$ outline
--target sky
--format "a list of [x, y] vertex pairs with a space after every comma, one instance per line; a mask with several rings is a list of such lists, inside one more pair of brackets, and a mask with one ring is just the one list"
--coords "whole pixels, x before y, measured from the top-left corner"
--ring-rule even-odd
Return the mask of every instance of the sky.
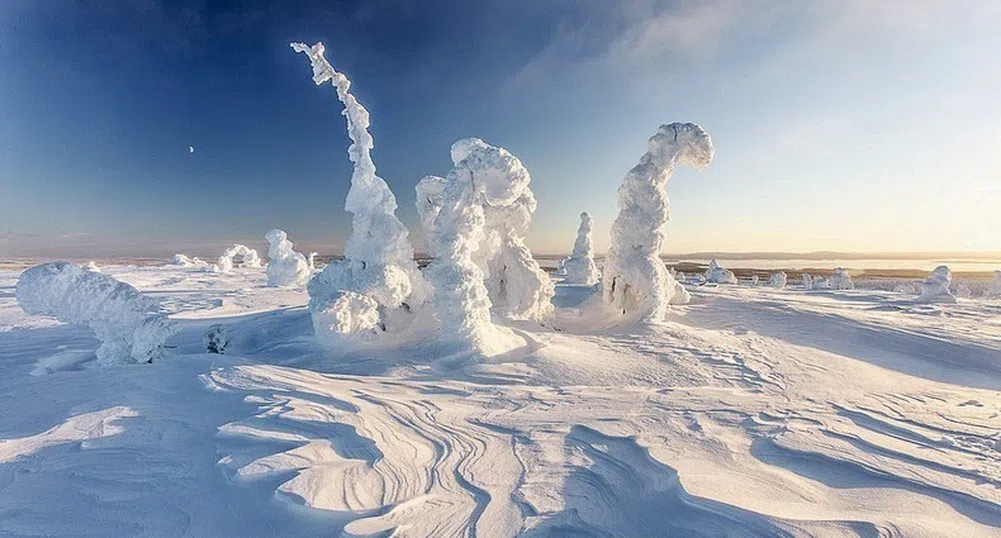
[[596, 248], [603, 252], [616, 211], [617, 188], [661, 123], [697, 121], [711, 134], [718, 153], [706, 171], [679, 169], [668, 186], [672, 212], [665, 252], [724, 251], [1001, 251], [1001, 3], [966, 0], [704, 0], [403, 0], [291, 2], [3, 0], [0, 4], [0, 257], [164, 256], [176, 252], [211, 256], [235, 241], [261, 246], [266, 230], [282, 227], [303, 250], [337, 253], [350, 231], [350, 216], [342, 209], [351, 174], [345, 123], [333, 87], [314, 87], [307, 59], [288, 48], [289, 41], [324, 42], [329, 62], [352, 80], [352, 91], [371, 113], [375, 164], [398, 198], [400, 217], [419, 239], [413, 187], [422, 176], [449, 172], [449, 145], [457, 139], [475, 135], [516, 154], [529, 169], [538, 205], [528, 243], [538, 253], [563, 253], [572, 247], [581, 210], [594, 215]]

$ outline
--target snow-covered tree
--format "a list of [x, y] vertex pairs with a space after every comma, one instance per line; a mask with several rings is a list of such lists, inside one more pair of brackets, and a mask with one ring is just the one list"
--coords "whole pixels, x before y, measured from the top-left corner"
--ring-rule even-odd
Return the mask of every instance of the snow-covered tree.
[[[371, 155], [373, 140], [369, 130], [369, 113], [349, 91], [350, 82], [346, 76], [334, 70], [325, 58], [323, 44], [318, 42], [311, 47], [301, 43], [290, 44], [294, 51], [307, 54], [311, 62], [314, 84], [320, 85], [328, 81], [335, 87], [339, 99], [344, 105], [349, 137], [352, 141], [347, 153], [355, 165], [344, 209], [352, 214], [352, 231], [346, 243], [343, 262], [329, 264], [309, 282], [310, 308], [317, 337], [334, 345], [343, 345], [371, 338], [383, 332], [397, 333], [412, 321], [414, 310], [424, 303], [430, 291], [416, 264], [408, 230], [396, 216], [397, 202], [387, 183], [377, 175]], [[343, 320], [365, 320], [348, 323]]]
[[714, 258], [710, 262], [706, 271], [705, 274], [706, 281], [710, 283], [725, 284], [737, 284], [738, 280], [734, 273], [724, 267]]
[[216, 272], [224, 273], [228, 273], [232, 271], [234, 266], [234, 259], [238, 256], [242, 259], [241, 267], [248, 268], [260, 268], [262, 264], [257, 251], [241, 244], [234, 244], [225, 251], [220, 257], [217, 263], [213, 268]]
[[994, 273], [994, 281], [989, 289], [988, 294], [993, 297], [1001, 297], [1001, 270], [996, 270]]
[[919, 293], [916, 302], [929, 302], [952, 303], [956, 303], [956, 298], [950, 291], [951, 281], [952, 281], [950, 268], [944, 264], [936, 268], [924, 281], [920, 281], [915, 283]]
[[580, 216], [581, 220], [571, 256], [563, 265], [566, 277], [566, 283], [579, 284], [590, 286], [596, 284], [600, 279], [600, 273], [594, 261], [594, 249], [592, 236], [593, 220], [590, 214], [583, 211]]
[[785, 272], [779, 271], [780, 272], [773, 273], [770, 277], [767, 284], [768, 286], [773, 288], [780, 289], [784, 288], [787, 284], [788, 277]]
[[756, 286], [759, 284], [760, 278], [758, 275], [752, 275], [751, 278], [751, 284], [752, 286]]
[[814, 286], [813, 280], [810, 274], [804, 272], [802, 275], [802, 284], [805, 290], [812, 290]]
[[27, 269], [19, 276], [16, 287], [16, 296], [19, 306], [28, 314], [51, 316], [65, 323], [89, 326], [101, 342], [96, 354], [100, 364], [149, 363], [161, 357], [164, 341], [175, 331], [165, 314], [161, 313], [157, 302], [141, 293], [132, 286], [100, 273], [86, 270], [70, 262], [60, 261], [40, 265]]
[[601, 285], [603, 302], [617, 311], [649, 321], [657, 322], [663, 319], [669, 304], [686, 299], [680, 292], [684, 290], [670, 275], [660, 257], [665, 238], [664, 227], [669, 217], [668, 199], [666, 187], [676, 165], [681, 164], [703, 169], [710, 164], [714, 151], [710, 136], [701, 126], [691, 123], [675, 123], [662, 126], [648, 142], [648, 150], [637, 165], [627, 173], [619, 190], [619, 212], [612, 226], [610, 246], [605, 262]]
[[416, 187], [416, 207], [423, 233], [423, 241], [425, 252], [430, 255], [434, 255], [434, 239], [432, 238], [434, 222], [442, 207], [442, 198], [446, 182], [445, 178], [433, 175], [427, 175], [419, 181]]
[[847, 270], [841, 267], [836, 267], [830, 280], [830, 288], [836, 290], [853, 290], [855, 286]]
[[287, 232], [277, 229], [272, 229], [264, 236], [270, 245], [268, 255], [269, 259], [266, 270], [268, 287], [294, 287], [304, 285], [309, 279], [312, 273], [308, 261], [301, 253], [294, 251], [294, 244], [287, 239]]
[[831, 288], [830, 281], [825, 277], [821, 276], [817, 276], [813, 278], [812, 289], [817, 290], [827, 290]]

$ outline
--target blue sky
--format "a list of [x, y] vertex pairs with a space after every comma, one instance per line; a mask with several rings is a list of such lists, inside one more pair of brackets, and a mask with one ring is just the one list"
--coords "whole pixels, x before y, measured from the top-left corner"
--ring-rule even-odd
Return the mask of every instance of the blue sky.
[[65, 2], [57, 0], [8, 0], [0, 7], [0, 256], [164, 255], [177, 251], [210, 255], [233, 241], [261, 243], [268, 228], [281, 227], [302, 247], [335, 252], [350, 230], [343, 203], [351, 172], [344, 120], [332, 88], [313, 86], [307, 61], [287, 48], [290, 41], [325, 42], [330, 63], [353, 79], [353, 92], [371, 113], [375, 163], [398, 197], [401, 216], [416, 235], [413, 185], [426, 173], [446, 174], [450, 143], [474, 135], [513, 151], [528, 166], [539, 203], [529, 244], [539, 253], [569, 250], [582, 209], [595, 215], [595, 244], [603, 251], [616, 208], [616, 188], [661, 122], [699, 121], [715, 139], [717, 158], [707, 171], [678, 170], [669, 187], [673, 212], [666, 251], [1001, 250], [1001, 31], [1001, 4], [976, 1], [815, 0], [811, 2], [714, 0], [703, 1], [593, 0], [290, 2], [276, 8], [268, 2]]

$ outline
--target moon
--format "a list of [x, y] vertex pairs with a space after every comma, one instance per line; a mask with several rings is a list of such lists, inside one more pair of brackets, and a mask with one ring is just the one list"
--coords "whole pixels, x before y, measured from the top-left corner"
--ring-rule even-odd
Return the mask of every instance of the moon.
[[190, 146], [188, 147], [189, 153], [193, 153], [195, 151], [193, 146], [188, 145]]

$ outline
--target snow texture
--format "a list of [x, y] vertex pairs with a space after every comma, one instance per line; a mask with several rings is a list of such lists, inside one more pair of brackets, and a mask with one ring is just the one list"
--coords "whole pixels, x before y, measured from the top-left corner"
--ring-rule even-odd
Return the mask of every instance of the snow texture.
[[583, 212], [580, 216], [581, 221], [578, 229], [577, 236], [571, 255], [563, 265], [567, 283], [591, 286], [599, 282], [600, 278], [600, 273], [594, 261], [594, 248], [592, 236], [593, 220], [589, 213]]
[[669, 218], [669, 207], [666, 186], [677, 164], [689, 165], [699, 169], [705, 169], [712, 161], [714, 150], [710, 136], [701, 126], [691, 123], [675, 123], [662, 126], [648, 142], [648, 150], [637, 165], [627, 173], [619, 190], [619, 212], [612, 226], [610, 246], [605, 263], [601, 287], [603, 302], [617, 311], [656, 323], [662, 320], [673, 297], [679, 288], [665, 267], [660, 255], [665, 239], [665, 225]]
[[309, 279], [312, 273], [310, 264], [302, 254], [294, 251], [292, 242], [288, 240], [286, 232], [278, 229], [271, 229], [265, 237], [269, 244], [268, 255], [269, 259], [266, 271], [268, 279], [268, 286], [275, 287], [298, 287], [304, 285]]
[[262, 264], [257, 251], [241, 244], [234, 244], [225, 251], [220, 257], [217, 263], [213, 268], [216, 272], [224, 273], [228, 273], [232, 271], [234, 267], [234, 260], [238, 255], [241, 259], [241, 267], [248, 268], [260, 268]]
[[706, 281], [710, 283], [725, 284], [737, 284], [738, 281], [734, 273], [724, 267], [714, 258], [710, 262], [705, 274]]
[[[411, 311], [424, 303], [430, 291], [416, 264], [408, 230], [396, 216], [397, 202], [387, 183], [377, 175], [371, 155], [373, 140], [368, 130], [370, 122], [369, 113], [349, 91], [351, 83], [347, 77], [333, 68], [324, 57], [324, 45], [319, 42], [311, 47], [301, 43], [291, 43], [293, 50], [306, 54], [311, 61], [314, 83], [319, 86], [328, 80], [336, 89], [339, 100], [343, 103], [349, 137], [352, 142], [348, 150], [354, 168], [344, 208], [352, 214], [352, 230], [344, 249], [345, 261], [329, 264], [309, 282], [310, 310], [318, 319], [313, 324], [319, 330], [334, 332], [330, 334], [317, 334], [321, 339], [333, 343], [349, 343], [356, 329], [366, 334], [362, 340], [367, 340], [368, 325], [343, 320], [367, 320], [371, 315], [368, 301], [344, 298], [348, 292], [366, 296], [378, 305], [380, 330], [394, 332], [406, 325]], [[353, 312], [341, 312], [342, 308], [361, 308]]]
[[855, 286], [847, 270], [841, 267], [836, 267], [830, 280], [830, 288], [834, 290], [853, 290]]
[[772, 274], [768, 281], [767, 286], [778, 289], [784, 288], [787, 284], [788, 277], [785, 272], [780, 271]]
[[915, 282], [919, 295], [915, 301], [925, 303], [956, 303], [956, 298], [950, 291], [951, 281], [952, 281], [950, 268], [944, 264], [936, 268], [924, 281]]
[[17, 302], [25, 313], [52, 316], [65, 323], [89, 326], [102, 343], [95, 353], [100, 364], [149, 363], [161, 357], [163, 343], [174, 331], [165, 314], [160, 313], [157, 302], [141, 294], [132, 286], [100, 273], [86, 270], [70, 262], [60, 261], [35, 266], [23, 272], [18, 279], [16, 287]]

